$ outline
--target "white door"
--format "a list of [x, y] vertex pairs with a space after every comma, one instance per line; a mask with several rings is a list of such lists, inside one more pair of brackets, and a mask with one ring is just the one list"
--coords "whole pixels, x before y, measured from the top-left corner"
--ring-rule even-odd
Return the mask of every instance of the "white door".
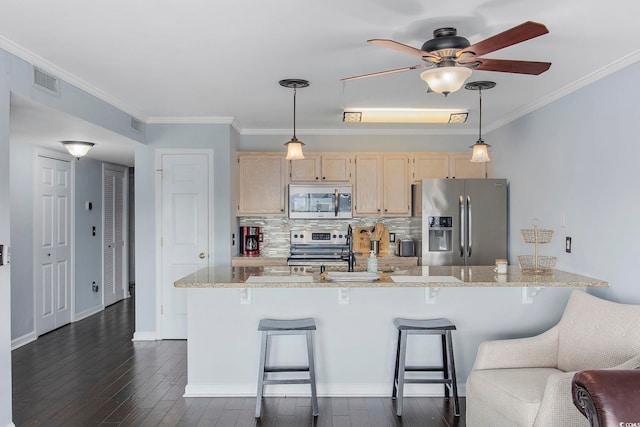
[[105, 165], [103, 172], [103, 304], [107, 306], [119, 301], [125, 297], [124, 276], [125, 272], [124, 265], [124, 240], [125, 218], [124, 211], [125, 169]]
[[35, 274], [36, 288], [36, 334], [41, 335], [69, 323], [71, 319], [71, 174], [70, 162], [46, 157], [38, 156], [36, 171], [37, 201], [34, 206], [35, 210], [36, 270]]
[[187, 290], [173, 287], [174, 281], [209, 265], [210, 247], [209, 224], [209, 195], [211, 171], [209, 170], [210, 154], [161, 154], [162, 197], [162, 298], [161, 317], [162, 327], [161, 334], [163, 339], [185, 339], [187, 334], [186, 295]]

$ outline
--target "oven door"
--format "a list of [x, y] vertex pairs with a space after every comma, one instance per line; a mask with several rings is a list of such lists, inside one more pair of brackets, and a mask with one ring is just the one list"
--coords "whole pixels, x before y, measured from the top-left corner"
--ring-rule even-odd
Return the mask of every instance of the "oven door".
[[289, 217], [295, 219], [333, 219], [352, 218], [352, 187], [344, 185], [342, 186], [314, 185], [299, 185], [289, 184]]

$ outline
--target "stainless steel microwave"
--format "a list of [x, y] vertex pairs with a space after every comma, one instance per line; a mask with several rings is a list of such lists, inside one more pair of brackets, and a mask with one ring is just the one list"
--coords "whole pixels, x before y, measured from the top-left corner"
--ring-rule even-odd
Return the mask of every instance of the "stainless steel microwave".
[[352, 185], [305, 185], [289, 184], [289, 218], [296, 219], [333, 219], [352, 218]]

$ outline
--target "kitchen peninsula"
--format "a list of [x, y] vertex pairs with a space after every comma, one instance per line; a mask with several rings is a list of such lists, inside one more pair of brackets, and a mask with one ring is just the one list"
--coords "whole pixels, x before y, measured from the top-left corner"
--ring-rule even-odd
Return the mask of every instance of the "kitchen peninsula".
[[[396, 317], [419, 318], [448, 317], [457, 327], [453, 339], [461, 395], [480, 342], [489, 339], [525, 336], [540, 332], [556, 322], [572, 290], [608, 286], [607, 282], [561, 271], [543, 275], [521, 273], [518, 267], [509, 267], [507, 275], [497, 275], [491, 267], [416, 267], [380, 272], [374, 279], [346, 278], [341, 274], [336, 281], [327, 280], [328, 272], [320, 273], [319, 268], [293, 272], [292, 267], [273, 266], [204, 269], [175, 282], [176, 287], [187, 288], [188, 342], [188, 381], [185, 396], [255, 396], [259, 353], [258, 321], [263, 318], [291, 318], [314, 317], [318, 326], [315, 337], [318, 390], [320, 396], [390, 396], [396, 335], [392, 319]], [[273, 364], [302, 365], [306, 359], [304, 344], [294, 336], [282, 336], [276, 349], [270, 356]], [[435, 337], [423, 336], [408, 351], [409, 360], [419, 358], [424, 364], [437, 363], [441, 355]], [[308, 395], [308, 386], [267, 386], [266, 395]], [[405, 395], [442, 395], [442, 386], [410, 384]], [[523, 305], [525, 297], [535, 300]]]

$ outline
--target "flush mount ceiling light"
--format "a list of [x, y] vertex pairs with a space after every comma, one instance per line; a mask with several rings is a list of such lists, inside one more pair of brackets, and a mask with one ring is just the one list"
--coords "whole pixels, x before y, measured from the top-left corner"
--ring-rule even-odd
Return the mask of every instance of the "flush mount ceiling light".
[[463, 85], [466, 79], [472, 74], [472, 70], [469, 68], [458, 66], [440, 66], [425, 71], [420, 74], [421, 79], [425, 81], [431, 91], [442, 94], [446, 97], [450, 93], [459, 90]]
[[470, 90], [477, 90], [479, 94], [479, 137], [476, 143], [469, 148], [473, 148], [471, 162], [488, 162], [491, 160], [488, 153], [488, 148], [490, 145], [486, 144], [482, 138], [482, 89], [486, 90], [495, 87], [496, 83], [489, 81], [478, 81], [474, 82], [471, 82], [465, 85], [465, 89]]
[[348, 123], [430, 123], [436, 124], [459, 123], [465, 123], [469, 111], [462, 109], [422, 109], [400, 108], [362, 108], [350, 107], [344, 109], [343, 116], [343, 122]]
[[72, 156], [76, 157], [78, 160], [82, 157], [86, 155], [95, 144], [90, 142], [82, 141], [74, 141], [68, 140], [70, 141], [61, 141], [62, 144]]
[[309, 87], [309, 81], [298, 79], [285, 79], [278, 82], [281, 86], [294, 89], [293, 106], [293, 136], [291, 140], [286, 143], [287, 149], [286, 160], [295, 160], [304, 159], [302, 148], [305, 144], [297, 139], [296, 134], [296, 96], [297, 88]]

